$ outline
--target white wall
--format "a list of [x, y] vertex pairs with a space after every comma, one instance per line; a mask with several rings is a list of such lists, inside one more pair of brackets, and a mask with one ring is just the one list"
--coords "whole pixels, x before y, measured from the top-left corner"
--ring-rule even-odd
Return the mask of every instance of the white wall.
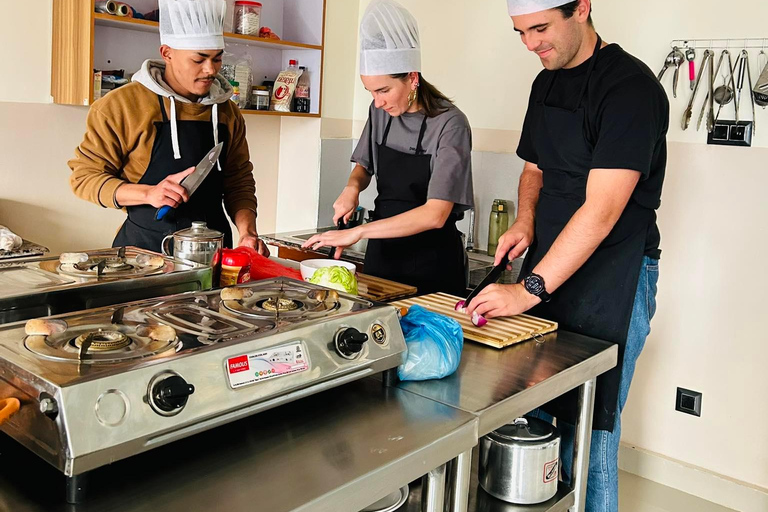
[[52, 0], [28, 0], [21, 2], [7, 0], [2, 2], [2, 28], [0, 32], [0, 48], [4, 49], [4, 61], [0, 73], [0, 101], [13, 102], [34, 102], [45, 103], [50, 102], [52, 27]]

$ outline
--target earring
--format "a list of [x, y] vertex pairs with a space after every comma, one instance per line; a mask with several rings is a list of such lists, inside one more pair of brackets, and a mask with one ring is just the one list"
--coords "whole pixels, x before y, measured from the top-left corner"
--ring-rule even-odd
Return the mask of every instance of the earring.
[[[413, 89], [409, 94], [408, 99], [408, 108], [410, 109], [414, 101], [416, 100], [417, 96], [417, 89]], [[418, 89], [418, 84], [416, 86]]]

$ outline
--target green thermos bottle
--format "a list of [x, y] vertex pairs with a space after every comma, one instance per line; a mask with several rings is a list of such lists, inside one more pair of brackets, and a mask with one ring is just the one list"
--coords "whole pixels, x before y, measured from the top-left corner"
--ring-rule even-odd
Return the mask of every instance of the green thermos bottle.
[[488, 256], [494, 256], [496, 252], [500, 236], [506, 232], [509, 226], [508, 206], [506, 201], [499, 199], [494, 199], [490, 215], [488, 242]]

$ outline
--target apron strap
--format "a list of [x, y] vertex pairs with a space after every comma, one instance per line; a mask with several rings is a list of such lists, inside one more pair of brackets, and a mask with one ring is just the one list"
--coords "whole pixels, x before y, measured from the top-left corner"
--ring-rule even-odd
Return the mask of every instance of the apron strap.
[[421, 127], [416, 149], [416, 155], [423, 155], [425, 152], [422, 145], [427, 126], [427, 117], [425, 113]]
[[[418, 139], [416, 149], [416, 154], [421, 155], [425, 153], [422, 145], [427, 126], [427, 116], [425, 115], [421, 125]], [[390, 116], [385, 129], [381, 145], [386, 146], [387, 141], [392, 122], [392, 117]]]
[[[590, 58], [587, 73], [574, 108], [571, 111], [575, 113], [578, 109], [586, 93], [591, 75], [594, 69], [602, 43], [602, 38], [598, 35], [596, 45], [592, 55]], [[558, 73], [554, 72], [551, 76], [543, 100], [543, 104], [546, 105], [546, 101], [552, 89]]]
[[387, 140], [388, 140], [388, 136], [392, 122], [392, 116], [390, 116], [386, 126], [381, 144], [382, 146], [386, 146]]
[[158, 95], [157, 96], [159, 103], [163, 122], [166, 123], [168, 122], [168, 118], [166, 112], [162, 96]]

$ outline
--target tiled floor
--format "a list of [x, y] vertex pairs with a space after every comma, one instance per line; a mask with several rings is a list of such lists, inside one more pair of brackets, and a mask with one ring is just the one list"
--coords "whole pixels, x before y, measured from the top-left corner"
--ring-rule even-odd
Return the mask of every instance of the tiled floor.
[[665, 486], [626, 472], [621, 472], [619, 482], [620, 512], [734, 512], [733, 509], [724, 507], [669, 487]]

